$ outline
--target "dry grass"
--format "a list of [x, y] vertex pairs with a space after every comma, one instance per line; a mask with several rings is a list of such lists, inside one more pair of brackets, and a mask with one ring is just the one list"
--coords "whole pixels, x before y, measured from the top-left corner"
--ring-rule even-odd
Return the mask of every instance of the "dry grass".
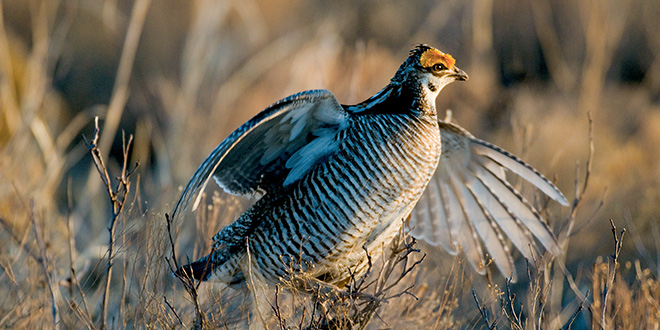
[[[230, 131], [275, 100], [304, 89], [331, 88], [343, 103], [359, 102], [384, 86], [413, 43], [426, 42], [452, 53], [471, 81], [449, 86], [438, 100], [438, 109], [452, 109], [456, 121], [477, 135], [516, 153], [550, 176], [574, 203], [568, 210], [536, 197], [521, 181], [516, 184], [542, 209], [567, 253], [554, 259], [543, 255], [528, 265], [520, 259], [518, 269], [527, 269], [527, 278], [512, 284], [497, 274], [479, 278], [463, 262], [419, 241], [413, 248], [405, 236], [389, 258], [374, 261], [372, 275], [340, 290], [330, 299], [281, 288], [268, 292], [271, 299], [263, 316], [270, 328], [329, 328], [338, 324], [354, 324], [354, 328], [433, 329], [456, 328], [567, 329], [659, 328], [660, 316], [660, 226], [660, 157], [660, 35], [656, 29], [660, 8], [656, 1], [466, 1], [362, 2], [115, 0], [0, 0], [0, 241], [0, 328], [209, 328], [242, 329], [256, 316], [247, 289], [226, 288], [216, 283], [184, 285], [170, 274], [173, 250], [181, 262], [208, 253], [209, 237], [249, 205], [245, 200], [215, 192], [207, 195], [206, 206], [182, 223], [171, 223], [172, 246], [165, 217], [179, 189], [206, 155]], [[92, 158], [82, 136], [94, 139], [94, 116], [100, 116], [97, 155]], [[408, 268], [426, 252], [425, 260], [399, 280], [401, 269]], [[131, 148], [122, 149], [122, 137], [133, 135]], [[609, 220], [629, 231], [615, 230], [614, 240]], [[140, 165], [131, 176], [129, 170], [139, 159]], [[103, 161], [101, 176], [94, 165]]]

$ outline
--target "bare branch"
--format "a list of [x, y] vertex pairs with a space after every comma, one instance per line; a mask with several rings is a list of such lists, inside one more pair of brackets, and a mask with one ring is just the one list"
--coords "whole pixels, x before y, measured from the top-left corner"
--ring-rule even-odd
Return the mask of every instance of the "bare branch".
[[[193, 327], [195, 329], [202, 329], [206, 323], [206, 318], [200, 307], [198, 296], [198, 288], [201, 281], [196, 282], [189, 270], [185, 268], [181, 268], [178, 263], [177, 258], [174, 238], [172, 232], [172, 219], [166, 212], [165, 216], [170, 248], [172, 256], [171, 258], [166, 258], [169, 268], [177, 279], [183, 284], [184, 288], [193, 302], [196, 314], [195, 321]], [[182, 269], [181, 273], [176, 271]]]
[[37, 226], [34, 211], [34, 201], [30, 201], [30, 218], [32, 225], [37, 244], [39, 248], [41, 256], [40, 261], [42, 268], [43, 273], [46, 279], [49, 295], [51, 302], [51, 312], [53, 319], [53, 329], [60, 329], [60, 317], [58, 308], [53, 288], [52, 277], [48, 268], [49, 259], [47, 254], [46, 249], [41, 232], [38, 225]]
[[163, 296], [164, 301], [165, 303], [172, 312], [182, 327], [186, 327], [177, 313], [173, 306], [168, 301], [166, 296]]
[[106, 279], [105, 283], [101, 309], [101, 321], [100, 330], [106, 329], [107, 323], [107, 314], [112, 274], [115, 245], [116, 225], [124, 209], [131, 184], [130, 177], [135, 171], [139, 165], [138, 161], [131, 170], [127, 170], [128, 164], [128, 153], [132, 140], [132, 134], [129, 138], [127, 143], [124, 138], [123, 151], [123, 156], [121, 174], [117, 179], [117, 185], [113, 190], [109, 172], [97, 144], [100, 132], [98, 124], [98, 117], [95, 117], [95, 126], [94, 135], [91, 142], [86, 142], [94, 164], [106, 187], [109, 199], [112, 209], [112, 215], [108, 229], [109, 234], [107, 263], [106, 270]]
[[497, 319], [492, 321], [491, 323], [490, 319], [489, 314], [486, 308], [483, 306], [481, 304], [474, 289], [472, 289], [472, 292], [473, 298], [475, 302], [480, 313], [482, 319], [485, 323], [488, 329], [496, 329], [497, 321]]

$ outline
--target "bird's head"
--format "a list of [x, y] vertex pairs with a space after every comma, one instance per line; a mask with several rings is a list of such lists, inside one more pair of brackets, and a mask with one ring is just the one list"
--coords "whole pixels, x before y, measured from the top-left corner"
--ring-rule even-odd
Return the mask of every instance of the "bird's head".
[[450, 55], [442, 52], [430, 46], [424, 44], [420, 44], [411, 50], [408, 58], [400, 67], [395, 75], [392, 79], [392, 83], [406, 85], [423, 93], [428, 100], [432, 101], [445, 86], [454, 81], [459, 80], [464, 81], [468, 79], [468, 75], [462, 70], [455, 66], [455, 59]]

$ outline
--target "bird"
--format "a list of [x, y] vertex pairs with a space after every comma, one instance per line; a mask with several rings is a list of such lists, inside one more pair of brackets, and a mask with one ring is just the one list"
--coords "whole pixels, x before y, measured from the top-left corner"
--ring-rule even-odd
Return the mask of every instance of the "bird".
[[438, 118], [435, 101], [442, 89], [454, 81], [468, 81], [468, 75], [455, 65], [456, 60], [450, 55], [426, 44], [418, 44], [412, 49], [387, 86], [363, 102], [353, 105], [343, 105], [330, 90], [311, 90], [292, 95], [273, 104], [239, 127], [220, 143], [200, 165], [181, 193], [171, 213], [173, 219], [178, 219], [193, 203], [193, 210], [200, 204], [203, 192], [212, 178], [226, 192], [254, 200], [254, 204], [214, 236], [211, 253], [175, 271], [175, 275], [203, 281], [211, 280], [231, 284], [245, 283], [247, 273], [252, 271], [264, 283], [277, 284], [299, 273], [332, 285], [345, 285], [350, 277], [365, 273], [371, 257], [378, 257], [382, 250], [405, 225], [413, 236], [443, 248], [451, 254], [464, 253], [469, 262], [478, 273], [485, 274], [483, 246], [501, 273], [515, 278], [516, 272], [506, 236], [525, 258], [531, 259], [537, 241], [552, 254], [561, 254], [555, 235], [541, 215], [506, 178], [506, 171], [513, 172], [562, 205], [568, 205], [568, 201], [556, 186], [531, 166], [505, 150], [475, 137], [457, 124]]

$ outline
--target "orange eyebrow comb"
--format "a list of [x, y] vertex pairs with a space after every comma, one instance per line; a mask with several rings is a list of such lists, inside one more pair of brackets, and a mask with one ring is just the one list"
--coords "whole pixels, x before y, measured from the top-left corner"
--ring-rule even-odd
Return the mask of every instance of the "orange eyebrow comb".
[[435, 49], [429, 49], [422, 54], [420, 58], [420, 63], [422, 66], [427, 68], [431, 67], [435, 64], [440, 63], [444, 65], [449, 69], [452, 69], [455, 63], [455, 59], [449, 54], [445, 54]]

